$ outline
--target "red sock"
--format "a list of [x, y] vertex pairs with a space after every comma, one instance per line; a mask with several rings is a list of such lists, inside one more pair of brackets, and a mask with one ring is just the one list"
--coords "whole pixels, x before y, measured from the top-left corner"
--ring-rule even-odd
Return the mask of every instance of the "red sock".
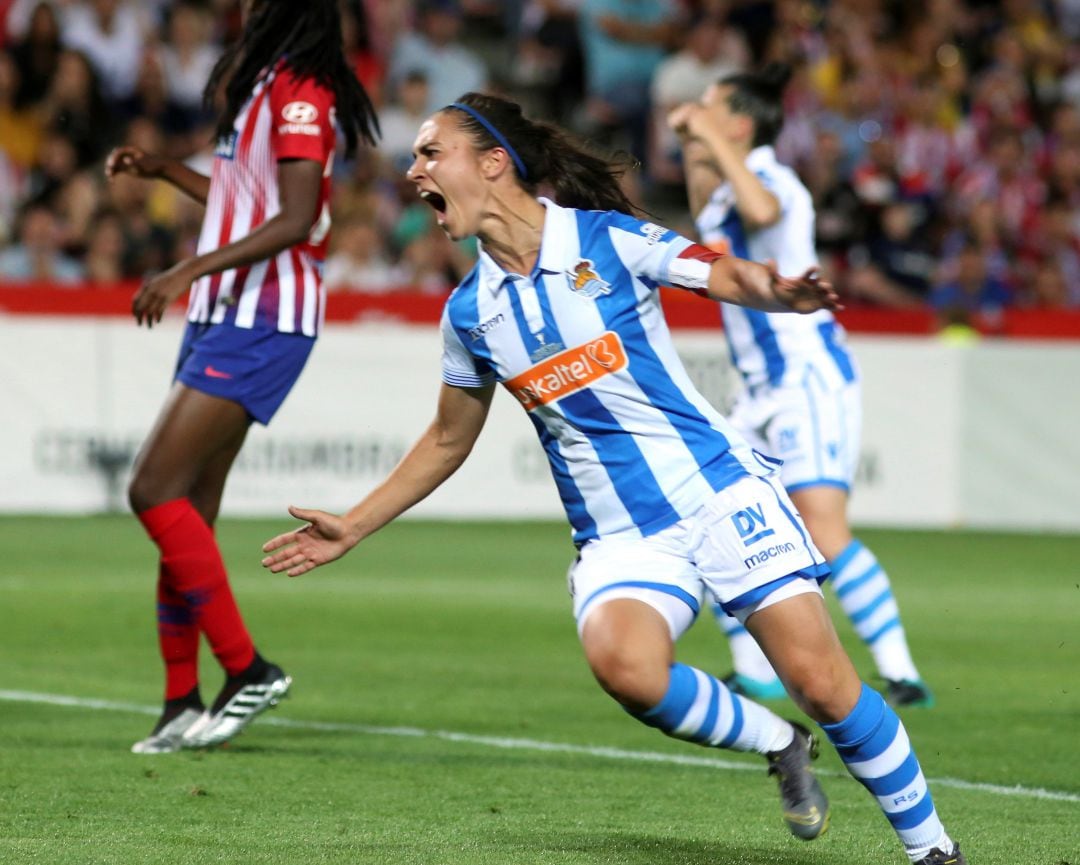
[[157, 615], [159, 646], [166, 670], [165, 699], [172, 700], [188, 695], [198, 684], [199, 631], [194, 612], [183, 597], [171, 587], [169, 577], [163, 566], [159, 574], [157, 592]]
[[[161, 572], [173, 598], [179, 597], [190, 612], [192, 620], [207, 638], [213, 652], [228, 674], [235, 675], [243, 671], [254, 659], [255, 650], [232, 593], [223, 562], [212, 531], [188, 499], [182, 498], [163, 503], [140, 513], [139, 519], [161, 551]], [[172, 649], [174, 645], [163, 629], [159, 615], [159, 633], [168, 672], [170, 666], [165, 643]], [[177, 672], [178, 682], [193, 672], [183, 672], [184, 664], [179, 663]]]

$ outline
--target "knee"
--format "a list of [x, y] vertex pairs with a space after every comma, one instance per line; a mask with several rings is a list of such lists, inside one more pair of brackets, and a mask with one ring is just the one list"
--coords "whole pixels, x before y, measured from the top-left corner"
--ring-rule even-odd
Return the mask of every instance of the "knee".
[[140, 513], [148, 509], [172, 499], [181, 497], [180, 493], [170, 489], [167, 480], [137, 464], [130, 479], [127, 490], [129, 504], [135, 513]]
[[618, 702], [627, 709], [634, 712], [646, 711], [660, 703], [668, 689], [669, 665], [662, 659], [649, 657], [624, 646], [607, 645], [587, 651], [587, 658], [593, 673], [601, 687]]
[[789, 670], [786, 684], [793, 701], [810, 717], [821, 724], [835, 723], [847, 717], [857, 701], [861, 688], [861, 682], [849, 665], [826, 663], [819, 661], [800, 665], [793, 670]]

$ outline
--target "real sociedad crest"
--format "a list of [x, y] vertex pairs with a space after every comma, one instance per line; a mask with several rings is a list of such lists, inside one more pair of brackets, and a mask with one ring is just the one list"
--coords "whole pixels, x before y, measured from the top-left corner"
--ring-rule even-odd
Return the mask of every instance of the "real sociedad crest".
[[596, 270], [593, 262], [588, 259], [582, 259], [571, 269], [567, 271], [571, 290], [580, 296], [591, 299], [600, 294], [610, 294], [611, 290], [610, 284], [601, 278]]

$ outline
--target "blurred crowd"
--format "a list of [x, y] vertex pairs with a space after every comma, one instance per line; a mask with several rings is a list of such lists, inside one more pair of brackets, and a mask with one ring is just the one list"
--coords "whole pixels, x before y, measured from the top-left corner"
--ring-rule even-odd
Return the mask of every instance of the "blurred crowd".
[[[565, 125], [602, 148], [628, 151], [642, 166], [627, 178], [629, 192], [651, 216], [691, 234], [677, 142], [665, 127], [666, 112], [724, 75], [780, 59], [794, 68], [778, 155], [798, 170], [816, 200], [818, 245], [824, 267], [851, 302], [897, 307], [931, 305], [949, 315], [992, 315], [1007, 306], [1080, 309], [1080, 0], [356, 0], [342, 0], [346, 44], [359, 76], [380, 109], [381, 147], [335, 167], [333, 244], [325, 275], [330, 291], [447, 291], [473, 263], [475, 248], [447, 240], [404, 178], [416, 129], [427, 114], [469, 90], [492, 89], [522, 102], [530, 113]], [[102, 163], [111, 147], [125, 143], [185, 160], [208, 174], [213, 120], [202, 105], [202, 88], [223, 46], [240, 28], [239, 0], [0, 0], [0, 282], [104, 283], [140, 277], [193, 253], [202, 210], [169, 187], [123, 176], [105, 184]]]

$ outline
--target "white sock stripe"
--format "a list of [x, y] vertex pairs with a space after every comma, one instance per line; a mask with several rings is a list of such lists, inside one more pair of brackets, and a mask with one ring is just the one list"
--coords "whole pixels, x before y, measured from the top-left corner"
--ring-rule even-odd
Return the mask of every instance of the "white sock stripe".
[[671, 735], [684, 739], [694, 735], [698, 732], [704, 721], [711, 701], [711, 686], [706, 675], [696, 669], [692, 668], [697, 684], [697, 693], [689, 710]]
[[891, 585], [886, 577], [881, 573], [864, 585], [852, 592], [838, 599], [843, 609], [849, 616], [856, 613], [884, 592], [891, 589]]
[[877, 632], [885, 623], [892, 619], [899, 617], [899, 610], [895, 600], [889, 600], [876, 609], [870, 617], [853, 626], [861, 638], [865, 639]]
[[840, 570], [833, 573], [833, 585], [838, 588], [845, 583], [864, 574], [878, 563], [875, 556], [864, 547]]
[[893, 741], [882, 753], [875, 757], [866, 761], [846, 763], [848, 770], [856, 777], [860, 779], [873, 779], [880, 778], [895, 770], [907, 759], [911, 752], [910, 741], [905, 729], [901, 723]]

